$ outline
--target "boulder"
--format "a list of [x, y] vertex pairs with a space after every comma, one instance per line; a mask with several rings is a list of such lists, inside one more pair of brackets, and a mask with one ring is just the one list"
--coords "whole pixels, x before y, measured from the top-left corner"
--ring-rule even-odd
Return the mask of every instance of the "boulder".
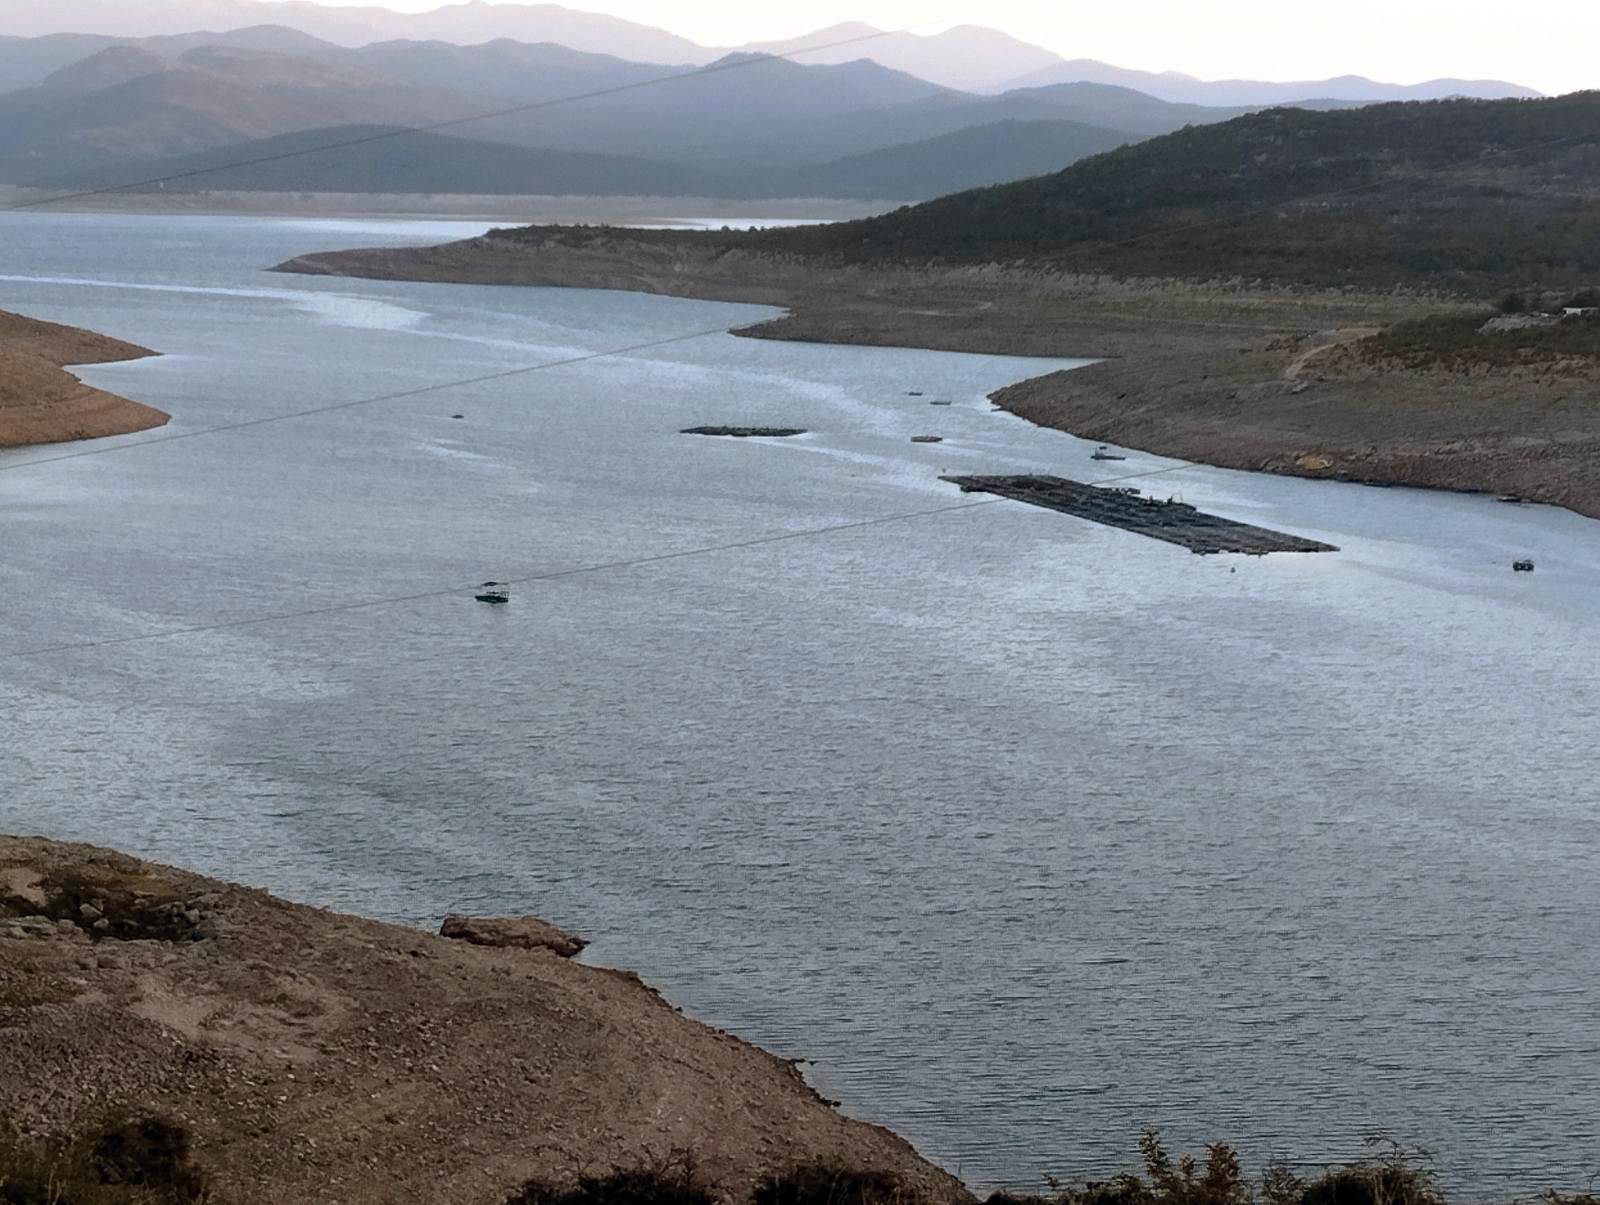
[[543, 920], [531, 917], [489, 918], [452, 915], [445, 919], [439, 931], [442, 937], [488, 947], [528, 949], [547, 949], [564, 958], [569, 958], [579, 953], [588, 944], [585, 939], [565, 931]]

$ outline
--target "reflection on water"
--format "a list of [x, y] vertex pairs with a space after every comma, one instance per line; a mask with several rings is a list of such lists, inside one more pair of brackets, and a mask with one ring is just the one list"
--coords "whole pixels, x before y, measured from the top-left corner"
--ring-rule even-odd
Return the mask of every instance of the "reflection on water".
[[[1493, 1194], [1587, 1180], [1600, 1139], [1600, 1040], [1593, 1020], [1600, 945], [1594, 636], [1600, 608], [1600, 525], [1545, 508], [1185, 469], [1149, 483], [1204, 509], [1340, 545], [1324, 557], [1211, 558], [1013, 503], [522, 586], [505, 609], [454, 596], [0, 663], [0, 826], [114, 844], [321, 903], [427, 925], [451, 910], [534, 911], [595, 939], [590, 958], [634, 967], [692, 1012], [788, 1055], [812, 1056], [819, 1087], [979, 1184], [1125, 1167], [1144, 1124], [1183, 1144], [1228, 1136], [1260, 1156], [1347, 1157], [1373, 1129], [1434, 1148], [1452, 1185]], [[1000, 358], [745, 341], [724, 336], [235, 433], [0, 474], [5, 652], [544, 573], [959, 502], [938, 473], [1035, 470], [1088, 478], [1090, 446], [990, 411], [986, 392], [1049, 366]], [[758, 318], [765, 310], [609, 294], [263, 277], [257, 267], [350, 240], [326, 222], [7, 216], [6, 306], [92, 327], [170, 354], [83, 375], [173, 412], [175, 432], [406, 388]], [[781, 443], [676, 436], [696, 423], [794, 424], [813, 434]], [[1135, 453], [1117, 471], [1171, 467]]]

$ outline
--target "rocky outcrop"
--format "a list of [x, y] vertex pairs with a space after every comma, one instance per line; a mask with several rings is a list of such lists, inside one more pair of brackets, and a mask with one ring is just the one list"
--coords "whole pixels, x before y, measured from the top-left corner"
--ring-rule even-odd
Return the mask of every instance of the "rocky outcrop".
[[440, 936], [485, 947], [551, 951], [564, 959], [574, 957], [589, 944], [586, 940], [540, 919], [531, 917], [505, 918], [485, 918], [450, 915], [444, 920], [440, 929]]
[[[86, 846], [0, 836], [0, 1117], [26, 1139], [79, 1137], [104, 1124], [108, 1112], [175, 1119], [189, 1134], [186, 1154], [217, 1200], [236, 1205], [427, 1203], [431, 1205], [498, 1205], [527, 1181], [568, 1183], [579, 1170], [632, 1169], [671, 1151], [687, 1151], [724, 1201], [745, 1201], [760, 1178], [799, 1163], [828, 1159], [891, 1175], [932, 1203], [971, 1201], [964, 1189], [890, 1132], [843, 1117], [809, 1087], [790, 1062], [685, 1017], [632, 977], [514, 946], [485, 945], [288, 903], [266, 894]], [[477, 933], [543, 934], [537, 921], [469, 921]]]

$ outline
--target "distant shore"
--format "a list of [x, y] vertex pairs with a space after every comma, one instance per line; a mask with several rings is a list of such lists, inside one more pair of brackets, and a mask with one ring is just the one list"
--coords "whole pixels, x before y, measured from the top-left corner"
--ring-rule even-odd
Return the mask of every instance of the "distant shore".
[[[711, 221], [758, 225], [811, 221], [843, 221], [885, 212], [898, 203], [821, 198], [777, 198], [769, 200], [735, 200], [690, 197], [278, 192], [247, 190], [115, 192], [76, 197], [60, 205], [39, 205], [39, 213], [104, 213], [203, 216], [249, 216], [342, 219], [502, 221], [509, 224], [591, 222], [625, 226], [680, 226]], [[0, 185], [0, 205], [37, 204], [61, 193]]]
[[1086, 368], [1036, 378], [997, 392], [994, 402], [1030, 421], [1098, 441], [1219, 466], [1307, 477], [1505, 494], [1600, 517], [1600, 377], [1593, 365], [1568, 364], [1553, 372], [1428, 370], [1372, 361], [1350, 350], [1367, 333], [1425, 315], [1471, 312], [1482, 305], [1442, 297], [1069, 276], [1015, 265], [843, 267], [737, 249], [690, 236], [556, 228], [514, 231], [427, 248], [357, 250], [299, 256], [278, 270], [396, 280], [606, 288], [785, 307], [789, 315], [737, 332], [751, 337], [1104, 361]]
[[153, 351], [105, 335], [0, 311], [0, 448], [54, 443], [126, 434], [165, 425], [171, 416], [157, 409], [88, 386], [66, 370], [67, 366], [132, 360], [157, 355]]

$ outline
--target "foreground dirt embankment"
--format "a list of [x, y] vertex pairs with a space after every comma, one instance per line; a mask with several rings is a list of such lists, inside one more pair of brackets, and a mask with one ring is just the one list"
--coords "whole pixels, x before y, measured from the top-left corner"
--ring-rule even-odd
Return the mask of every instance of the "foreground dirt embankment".
[[[963, 1188], [887, 1130], [846, 1119], [811, 1090], [791, 1063], [685, 1017], [631, 974], [569, 962], [579, 943], [549, 926], [456, 922], [453, 939], [286, 903], [266, 894], [85, 846], [0, 836], [0, 1117], [25, 1135], [66, 1136], [103, 1123], [107, 1113], [166, 1116], [190, 1131], [194, 1159], [219, 1203], [277, 1205], [287, 1201], [497, 1203], [530, 1178], [559, 1183], [607, 1167], [633, 1168], [679, 1149], [691, 1150], [707, 1178], [736, 1200], [761, 1176], [807, 1160], [830, 1158], [891, 1174], [932, 1201], [970, 1201]], [[532, 948], [485, 946], [522, 937]]]
[[160, 410], [88, 387], [66, 370], [66, 365], [104, 363], [141, 358], [157, 354], [135, 345], [92, 332], [0, 311], [0, 448], [120, 435], [164, 425], [170, 417]]
[[791, 314], [738, 332], [753, 337], [1105, 360], [1093, 367], [1038, 378], [999, 392], [993, 400], [1030, 421], [1101, 441], [1225, 467], [1426, 487], [1516, 494], [1600, 517], [1600, 370], [1574, 363], [1557, 372], [1420, 370], [1399, 363], [1356, 363], [1334, 346], [1408, 318], [1472, 308], [1438, 298], [1083, 277], [1010, 266], [865, 268], [822, 266], [801, 258], [753, 253], [686, 238], [535, 228], [428, 248], [361, 250], [305, 256], [281, 266], [286, 271], [392, 279], [607, 288], [787, 307]]

